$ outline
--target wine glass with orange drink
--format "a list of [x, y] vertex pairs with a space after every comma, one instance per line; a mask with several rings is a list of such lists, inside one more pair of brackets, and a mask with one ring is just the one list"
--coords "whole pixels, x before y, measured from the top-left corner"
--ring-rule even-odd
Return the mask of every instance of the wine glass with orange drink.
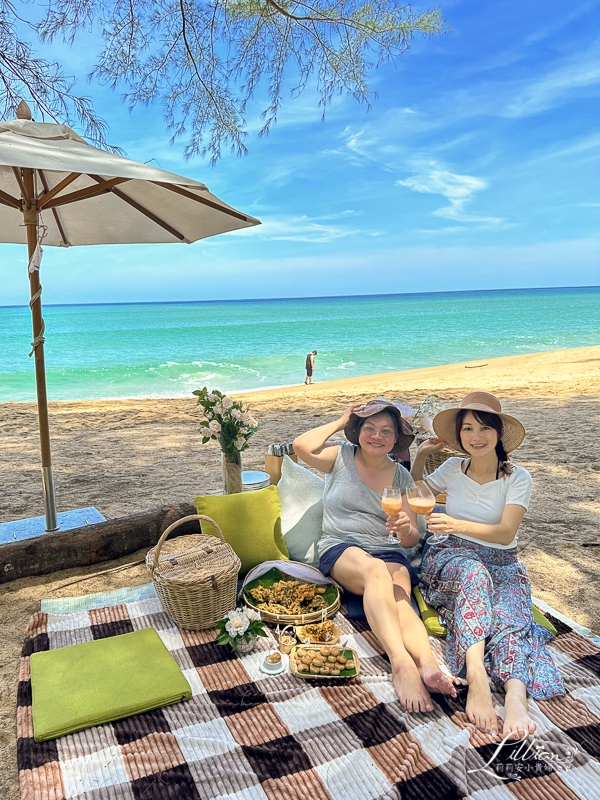
[[[435, 497], [427, 484], [423, 481], [417, 481], [414, 485], [409, 488], [406, 493], [408, 502], [411, 509], [417, 514], [425, 516], [433, 512], [435, 505]], [[439, 544], [447, 538], [448, 535], [432, 533], [428, 540], [431, 545]]]
[[[382, 510], [390, 517], [396, 516], [402, 509], [402, 489], [395, 487], [386, 487], [383, 492], [382, 499]], [[397, 541], [392, 531], [390, 529], [387, 541], [391, 543]]]

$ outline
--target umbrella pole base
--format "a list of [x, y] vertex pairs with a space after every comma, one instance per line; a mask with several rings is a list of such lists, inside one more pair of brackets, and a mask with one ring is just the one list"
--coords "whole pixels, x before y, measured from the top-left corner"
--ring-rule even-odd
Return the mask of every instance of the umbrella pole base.
[[44, 497], [44, 507], [46, 524], [45, 529], [46, 532], [53, 532], [58, 530], [55, 500], [55, 496], [53, 476], [53, 470], [51, 466], [41, 468], [42, 474], [43, 491]]
[[[50, 532], [46, 530], [46, 519], [43, 515], [38, 517], [17, 520], [0, 524], [0, 544], [41, 537]], [[60, 532], [95, 524], [106, 520], [94, 506], [60, 513], [57, 517], [57, 530]]]

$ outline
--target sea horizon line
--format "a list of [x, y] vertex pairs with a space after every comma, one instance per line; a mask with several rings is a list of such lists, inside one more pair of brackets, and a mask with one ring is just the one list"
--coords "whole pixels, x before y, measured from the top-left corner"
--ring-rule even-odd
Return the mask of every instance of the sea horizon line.
[[[575, 286], [512, 287], [508, 288], [444, 290], [422, 292], [406, 292], [336, 295], [313, 295], [282, 297], [213, 299], [199, 300], [169, 300], [139, 301], [107, 301], [72, 303], [45, 303], [43, 308], [115, 306], [208, 304], [245, 303], [272, 302], [295, 302], [303, 300], [322, 300], [376, 298], [409, 297], [448, 295], [480, 294], [555, 291], [579, 289], [600, 289], [600, 285], [579, 285]], [[8, 305], [0, 305], [0, 309], [13, 308], [29, 308], [28, 304], [12, 304]]]

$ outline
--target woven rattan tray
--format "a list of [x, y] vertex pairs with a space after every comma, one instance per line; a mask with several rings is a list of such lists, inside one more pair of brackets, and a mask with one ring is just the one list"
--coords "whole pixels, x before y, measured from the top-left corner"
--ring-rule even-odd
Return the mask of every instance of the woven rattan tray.
[[340, 648], [342, 653], [348, 659], [354, 660], [355, 665], [354, 669], [349, 670], [343, 669], [337, 676], [316, 674], [308, 672], [299, 672], [296, 655], [301, 649], [321, 652], [323, 647], [329, 647], [330, 645], [300, 645], [294, 648], [290, 654], [290, 671], [295, 677], [303, 679], [322, 681], [328, 681], [352, 678], [358, 676], [360, 672], [359, 660], [356, 651], [349, 648]]
[[[335, 584], [329, 583], [324, 596], [330, 602], [325, 609], [303, 614], [279, 614], [259, 609], [262, 618], [266, 623], [285, 625], [291, 624], [295, 626], [320, 622], [323, 618], [323, 610], [326, 618], [331, 617], [340, 609], [340, 592]], [[258, 585], [268, 587], [287, 576], [277, 569], [273, 568], [263, 575], [245, 585], [243, 589], [243, 598], [245, 603], [256, 609], [258, 602], [250, 595], [250, 590]]]
[[[339, 627], [335, 626], [333, 630], [333, 634], [331, 638], [326, 641], [317, 640], [311, 638], [310, 643], [315, 644], [335, 645], [339, 640], [343, 632]], [[296, 636], [300, 642], [305, 642], [308, 637], [304, 626], [298, 626], [295, 628]], [[315, 625], [319, 623], [311, 623]]]

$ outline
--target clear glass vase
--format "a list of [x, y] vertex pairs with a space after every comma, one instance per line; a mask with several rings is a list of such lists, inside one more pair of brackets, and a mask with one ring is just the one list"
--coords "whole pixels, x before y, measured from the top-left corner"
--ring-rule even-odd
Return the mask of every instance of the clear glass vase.
[[253, 634], [249, 634], [249, 641], [245, 640], [244, 636], [239, 637], [237, 642], [237, 646], [235, 650], [240, 656], [247, 655], [253, 652], [256, 642], [257, 636]]
[[239, 450], [232, 452], [222, 452], [223, 489], [223, 494], [229, 494], [242, 492], [242, 454]]

